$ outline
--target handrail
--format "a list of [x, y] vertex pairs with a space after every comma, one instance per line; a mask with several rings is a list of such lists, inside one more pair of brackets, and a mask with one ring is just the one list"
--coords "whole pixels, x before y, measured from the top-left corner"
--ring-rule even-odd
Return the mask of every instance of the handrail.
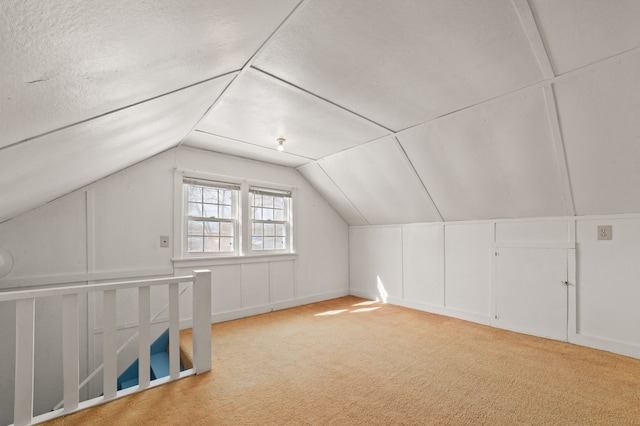
[[[97, 284], [82, 286], [64, 286], [52, 288], [26, 289], [0, 292], [0, 301], [16, 301], [16, 354], [14, 416], [14, 425], [25, 425], [48, 420], [92, 406], [160, 384], [193, 374], [202, 373], [211, 370], [211, 271], [197, 270], [194, 275]], [[33, 417], [33, 387], [35, 335], [35, 299], [49, 296], [63, 296], [62, 327], [64, 408]], [[90, 292], [103, 292], [103, 316], [104, 320], [103, 343], [103, 396], [79, 403], [79, 374], [78, 295]], [[116, 319], [116, 290], [138, 288], [139, 313], [138, 317], [139, 349], [139, 385], [122, 391], [117, 391], [116, 383], [117, 378]], [[169, 321], [170, 377], [149, 382], [150, 313], [150, 286], [168, 285], [169, 299]], [[193, 369], [179, 373], [179, 283], [192, 282], [193, 336]], [[165, 310], [165, 306], [156, 316]]]

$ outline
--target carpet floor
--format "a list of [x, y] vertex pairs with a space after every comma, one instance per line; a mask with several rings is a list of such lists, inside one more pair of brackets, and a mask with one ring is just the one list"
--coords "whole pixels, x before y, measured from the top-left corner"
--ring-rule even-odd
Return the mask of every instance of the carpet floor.
[[108, 404], [56, 419], [50, 425], [470, 425], [640, 425], [640, 360], [560, 342], [520, 334], [446, 317], [349, 296], [258, 316], [212, 325], [213, 371], [139, 393]]

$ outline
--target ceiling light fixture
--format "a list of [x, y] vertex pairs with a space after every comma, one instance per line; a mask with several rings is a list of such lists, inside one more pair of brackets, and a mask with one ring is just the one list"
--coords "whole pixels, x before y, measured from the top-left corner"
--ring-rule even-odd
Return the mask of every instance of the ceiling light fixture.
[[281, 152], [284, 151], [284, 146], [285, 138], [281, 137], [279, 138], [277, 138], [278, 144], [277, 150]]

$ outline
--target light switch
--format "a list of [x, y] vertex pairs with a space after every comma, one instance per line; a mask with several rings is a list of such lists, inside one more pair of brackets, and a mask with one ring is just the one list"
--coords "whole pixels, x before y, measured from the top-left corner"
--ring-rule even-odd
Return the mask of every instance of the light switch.
[[160, 239], [160, 247], [165, 248], [169, 247], [169, 236], [161, 236]]
[[598, 226], [597, 228], [598, 236], [598, 240], [612, 240], [612, 226], [610, 225], [606, 225], [602, 226]]

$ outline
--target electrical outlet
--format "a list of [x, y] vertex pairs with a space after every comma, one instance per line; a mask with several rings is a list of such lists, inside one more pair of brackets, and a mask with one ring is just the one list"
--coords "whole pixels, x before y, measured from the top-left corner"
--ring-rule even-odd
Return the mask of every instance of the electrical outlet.
[[160, 239], [160, 247], [164, 248], [168, 248], [169, 246], [169, 236], [161, 236]]
[[598, 240], [612, 240], [612, 226], [610, 225], [606, 225], [602, 226], [598, 226], [597, 228], [598, 236]]

